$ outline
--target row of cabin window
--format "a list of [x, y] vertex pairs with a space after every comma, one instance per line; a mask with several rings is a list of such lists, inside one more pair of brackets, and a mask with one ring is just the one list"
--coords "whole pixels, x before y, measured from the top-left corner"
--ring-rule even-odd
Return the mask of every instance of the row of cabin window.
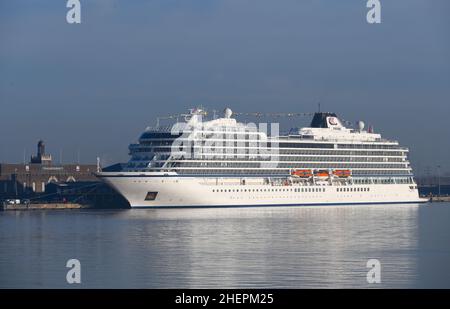
[[[319, 155], [345, 155], [368, 156], [404, 156], [406, 152], [398, 151], [361, 151], [339, 150], [304, 150], [292, 149], [278, 148], [278, 152], [281, 154], [288, 154]], [[160, 146], [168, 146], [173, 145], [169, 142], [158, 142], [154, 144], [152, 143], [140, 143], [141, 147], [132, 146], [132, 150], [135, 152], [170, 152], [172, 149], [172, 147], [157, 147]], [[258, 150], [264, 150], [267, 152], [273, 149], [270, 147], [262, 147]], [[211, 148], [215, 151], [217, 147], [222, 150], [222, 147], [216, 145], [216, 147]], [[194, 146], [194, 148], [204, 148], [204, 146]], [[232, 149], [234, 153], [238, 153], [237, 148], [236, 149]], [[251, 147], [247, 143], [244, 147]], [[223, 148], [225, 153], [227, 152], [227, 148]], [[184, 150], [181, 145], [180, 150]], [[251, 145], [252, 147], [256, 147], [256, 145]], [[238, 150], [242, 152], [243, 148]], [[236, 145], [232, 147], [237, 147]]]
[[[181, 168], [173, 167], [173, 169], [180, 174], [191, 174], [214, 175], [232, 175], [230, 174], [244, 176], [250, 174], [276, 175], [288, 175], [291, 171], [286, 169], [274, 170], [252, 169], [243, 170], [237, 169], [226, 169], [228, 170], [211, 168], [197, 169], [185, 169]], [[352, 175], [402, 175], [406, 174], [408, 175], [412, 175], [411, 171], [399, 170], [352, 170]], [[376, 179], [372, 180], [377, 183], [382, 183], [380, 182], [376, 182]]]
[[[256, 132], [233, 132], [219, 133], [214, 131], [210, 133], [208, 132], [200, 132], [197, 137], [207, 137], [211, 138], [218, 134], [219, 134], [220, 139], [250, 139], [257, 140], [261, 138], [260, 133]], [[401, 149], [400, 145], [366, 144], [338, 144], [337, 147], [340, 148], [344, 148], [357, 149], [361, 148], [378, 149]], [[281, 147], [316, 148], [334, 148], [335, 144], [327, 143], [295, 143], [280, 141], [279, 143]], [[166, 139], [170, 140], [181, 137], [181, 134], [177, 134], [175, 135], [169, 132], [145, 132], [141, 135], [140, 139]]]
[[[277, 163], [276, 166], [278, 168], [384, 168], [388, 169], [399, 168], [406, 168], [409, 166], [405, 163], [398, 164], [396, 163], [388, 164], [370, 163], [372, 164], [362, 163], [298, 163], [292, 162], [290, 163]], [[200, 162], [192, 162], [187, 160], [185, 161], [180, 161], [176, 162], [176, 166], [183, 167], [228, 167], [241, 168], [250, 167], [259, 168], [262, 163], [256, 162]]]
[[271, 188], [273, 189], [219, 189], [213, 189], [212, 192], [217, 192], [215, 193], [223, 192], [227, 193], [227, 192], [231, 193], [232, 192], [325, 192], [325, 188], [291, 188], [275, 189]]
[[[278, 161], [293, 162], [315, 161], [320, 162], [407, 162], [403, 157], [345, 157], [328, 156], [326, 157], [309, 156], [305, 157], [293, 156], [279, 156], [276, 154], [248, 154], [243, 153], [239, 154], [237, 152], [231, 153], [224, 152], [220, 154], [208, 155], [201, 153], [194, 153], [187, 157], [181, 157], [176, 159], [181, 160], [188, 160], [192, 159], [201, 160], [222, 160], [227, 162], [240, 161], [268, 161], [273, 159]], [[132, 160], [135, 161], [142, 161], [140, 160], [148, 161], [153, 159], [154, 155], [152, 154], [145, 155], [133, 155]], [[171, 153], [168, 149], [164, 155], [167, 156]], [[156, 153], [161, 151], [155, 150]]]
[[337, 188], [337, 192], [366, 192], [370, 191], [370, 188], [366, 187], [360, 188], [355, 188], [349, 187], [351, 188], [345, 187], [347, 188]]

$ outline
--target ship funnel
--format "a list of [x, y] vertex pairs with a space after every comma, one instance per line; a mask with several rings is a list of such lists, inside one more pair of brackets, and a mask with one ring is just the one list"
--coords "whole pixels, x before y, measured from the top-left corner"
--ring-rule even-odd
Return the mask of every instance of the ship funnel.
[[316, 113], [315, 113], [312, 121], [310, 127], [315, 128], [341, 128], [342, 126], [341, 122], [340, 121], [335, 113], [331, 113], [320, 112]]

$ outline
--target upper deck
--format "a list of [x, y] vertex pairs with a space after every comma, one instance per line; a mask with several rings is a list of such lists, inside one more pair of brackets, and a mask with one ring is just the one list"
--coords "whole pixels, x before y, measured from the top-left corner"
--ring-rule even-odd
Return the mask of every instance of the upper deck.
[[[148, 127], [144, 133], [139, 137], [139, 143], [147, 144], [153, 142], [162, 142], [162, 144], [169, 144], [175, 139], [190, 138], [216, 140], [232, 139], [238, 141], [248, 141], [261, 140], [274, 143], [277, 142], [281, 143], [285, 142], [294, 143], [312, 143], [316, 144], [325, 143], [334, 143], [370, 145], [386, 145], [389, 147], [377, 147], [380, 148], [386, 148], [407, 149], [398, 146], [398, 141], [382, 138], [379, 133], [374, 133], [371, 129], [365, 130], [364, 125], [361, 121], [357, 123], [358, 128], [349, 128], [345, 127], [339, 118], [333, 113], [315, 113], [310, 126], [299, 129], [291, 129], [289, 134], [279, 134], [278, 131], [270, 136], [263, 129], [269, 130], [268, 126], [258, 128], [254, 123], [246, 124], [238, 122], [233, 118], [231, 118], [231, 110], [227, 109], [228, 111], [223, 118], [203, 121], [201, 111], [197, 113], [194, 111], [191, 116], [186, 117], [186, 122], [179, 122], [171, 126]], [[139, 144], [132, 144], [135, 147]]]

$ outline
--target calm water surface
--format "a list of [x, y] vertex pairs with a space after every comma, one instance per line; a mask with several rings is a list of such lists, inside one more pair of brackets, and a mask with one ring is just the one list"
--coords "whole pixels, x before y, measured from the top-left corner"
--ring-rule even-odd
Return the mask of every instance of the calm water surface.
[[[12, 211], [0, 212], [0, 288], [57, 288], [74, 287], [66, 282], [66, 261], [75, 257], [81, 261], [82, 284], [75, 287], [98, 288], [243, 288], [252, 287], [307, 288], [313, 287], [334, 288], [370, 288], [374, 287], [395, 288], [450, 288], [450, 203], [435, 203], [423, 205], [402, 205], [250, 208], [132, 210], [100, 211], [96, 210], [66, 211]], [[366, 263], [371, 257], [381, 261], [381, 285], [368, 284]]]

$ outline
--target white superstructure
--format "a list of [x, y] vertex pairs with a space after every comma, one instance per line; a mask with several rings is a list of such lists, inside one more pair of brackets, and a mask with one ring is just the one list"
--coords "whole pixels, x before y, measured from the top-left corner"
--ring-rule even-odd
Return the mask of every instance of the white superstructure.
[[103, 171], [97, 175], [114, 188], [127, 199], [132, 207], [191, 207], [313, 205], [393, 203], [414, 203], [421, 202], [408, 158], [408, 149], [400, 146], [398, 142], [384, 139], [378, 134], [364, 130], [364, 123], [359, 122], [357, 129], [346, 128], [334, 113], [316, 113], [310, 126], [284, 135], [275, 134], [267, 135], [263, 127], [258, 128], [254, 125], [239, 123], [232, 116], [231, 110], [226, 108], [223, 118], [203, 121], [204, 110], [198, 109], [192, 110], [190, 114], [185, 116], [185, 121], [168, 128], [148, 128], [140, 137], [138, 143], [129, 145], [131, 159], [121, 171]]

